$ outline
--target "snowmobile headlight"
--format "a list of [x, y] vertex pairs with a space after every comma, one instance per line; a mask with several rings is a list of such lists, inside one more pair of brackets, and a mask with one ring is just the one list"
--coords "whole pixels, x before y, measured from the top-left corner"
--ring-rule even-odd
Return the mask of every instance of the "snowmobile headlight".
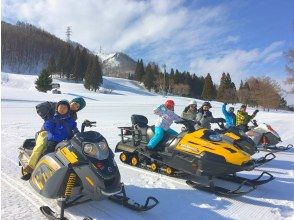
[[84, 151], [88, 156], [93, 157], [99, 160], [104, 160], [108, 158], [109, 154], [109, 149], [107, 143], [104, 141], [100, 141], [102, 142], [94, 143], [88, 143], [84, 144]]
[[211, 134], [213, 135], [209, 135], [209, 139], [213, 141], [218, 142], [222, 140], [221, 136], [218, 134]]
[[98, 150], [97, 146], [95, 144], [91, 143], [87, 143], [83, 146], [85, 147], [83, 148], [85, 153], [90, 156], [95, 157], [96, 153], [97, 155]]

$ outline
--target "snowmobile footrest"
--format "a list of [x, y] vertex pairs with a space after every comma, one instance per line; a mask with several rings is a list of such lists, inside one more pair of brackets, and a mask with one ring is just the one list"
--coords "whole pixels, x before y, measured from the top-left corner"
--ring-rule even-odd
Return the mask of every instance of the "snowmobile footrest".
[[[241, 184], [242, 183], [244, 183], [246, 186], [248, 182], [251, 185], [256, 186], [264, 184], [269, 182], [273, 180], [274, 179], [273, 175], [265, 171], [258, 176], [258, 177], [254, 179], [249, 179], [242, 177], [234, 175], [226, 175], [228, 176], [217, 177], [217, 178], [228, 181]], [[268, 177], [268, 178], [261, 180], [263, 176], [264, 176], [267, 175]]]
[[[239, 196], [244, 195], [254, 190], [255, 188], [255, 186], [250, 184], [251, 183], [244, 183], [247, 181], [242, 182], [237, 188], [232, 190], [218, 186], [209, 186], [194, 182], [190, 180], [187, 180], [186, 183], [190, 186], [196, 189], [202, 190], [208, 192], [213, 193], [220, 196], [231, 197]], [[245, 185], [250, 187], [245, 191], [241, 190], [242, 187], [245, 186]]]

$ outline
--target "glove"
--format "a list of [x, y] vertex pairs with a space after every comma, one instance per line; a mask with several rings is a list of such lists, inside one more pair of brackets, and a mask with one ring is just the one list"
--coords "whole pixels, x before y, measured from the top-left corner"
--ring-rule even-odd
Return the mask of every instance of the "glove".
[[252, 113], [255, 114], [256, 114], [260, 111], [258, 110], [256, 110]]

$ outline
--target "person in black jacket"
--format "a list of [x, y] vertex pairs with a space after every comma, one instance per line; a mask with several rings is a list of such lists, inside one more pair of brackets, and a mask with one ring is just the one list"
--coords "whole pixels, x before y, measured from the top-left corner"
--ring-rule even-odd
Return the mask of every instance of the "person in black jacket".
[[[35, 167], [41, 155], [42, 155], [46, 148], [48, 136], [48, 132], [44, 130], [44, 125], [43, 125], [36, 138], [36, 144], [26, 166], [23, 168], [24, 172], [29, 173], [31, 173]], [[44, 121], [48, 120], [53, 117], [56, 112], [56, 110], [58, 103], [56, 102], [43, 102], [36, 106], [37, 113], [41, 116]], [[85, 100], [81, 97], [77, 97], [70, 101], [69, 106], [70, 104], [70, 111], [69, 113], [71, 118], [73, 118], [75, 122], [77, 119], [77, 112], [83, 109], [86, 105], [86, 104]]]

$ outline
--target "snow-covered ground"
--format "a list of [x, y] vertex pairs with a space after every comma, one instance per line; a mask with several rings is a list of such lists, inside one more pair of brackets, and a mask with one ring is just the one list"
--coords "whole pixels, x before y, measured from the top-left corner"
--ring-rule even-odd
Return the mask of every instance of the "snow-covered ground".
[[[142, 114], [148, 117], [151, 125], [157, 118], [151, 113], [154, 107], [164, 102], [167, 98], [149, 93], [139, 88], [131, 81], [113, 78], [104, 78], [105, 85], [115, 88], [113, 94], [102, 94], [86, 91], [82, 84], [70, 83], [55, 79], [54, 81], [60, 83], [62, 94], [38, 93], [34, 87], [35, 76], [1, 73], [1, 96], [1, 210], [1, 219], [44, 219], [38, 207], [46, 203], [56, 209], [56, 202], [39, 196], [30, 186], [28, 182], [20, 180], [20, 171], [18, 165], [18, 148], [26, 138], [31, 138], [40, 127], [43, 120], [36, 114], [35, 107], [38, 103], [48, 100], [55, 101], [66, 99], [70, 100], [78, 95], [85, 98], [88, 106], [78, 114], [78, 125], [85, 119], [98, 121], [95, 129], [107, 138], [111, 149], [115, 148], [116, 143], [120, 140], [117, 127], [131, 124], [130, 119], [131, 114]], [[267, 184], [260, 186], [254, 191], [246, 195], [232, 199], [218, 196], [193, 189], [186, 185], [184, 180], [165, 176], [142, 170], [122, 164], [119, 159], [117, 154], [115, 158], [119, 166], [123, 182], [125, 183], [127, 194], [135, 200], [143, 203], [147, 196], [154, 196], [161, 202], [158, 206], [148, 212], [138, 213], [126, 209], [107, 200], [95, 201], [80, 205], [67, 209], [66, 216], [71, 219], [81, 219], [85, 216], [90, 216], [96, 219], [254, 219], [294, 219], [294, 150], [276, 153], [276, 159], [251, 172], [241, 172], [245, 177], [255, 177], [263, 170], [272, 173], [276, 179]], [[260, 111], [256, 119], [261, 122], [266, 122], [279, 132], [285, 144], [294, 143], [294, 114], [287, 112], [266, 112]], [[191, 99], [178, 97], [167, 97], [175, 100], [176, 106], [175, 111], [180, 114], [183, 109]], [[212, 101], [214, 117], [222, 116], [220, 103]], [[265, 152], [261, 152], [253, 157], [265, 156]], [[173, 125], [173, 129], [180, 130], [180, 126]], [[203, 102], [198, 100], [198, 107]], [[249, 109], [250, 113], [254, 109]]]

